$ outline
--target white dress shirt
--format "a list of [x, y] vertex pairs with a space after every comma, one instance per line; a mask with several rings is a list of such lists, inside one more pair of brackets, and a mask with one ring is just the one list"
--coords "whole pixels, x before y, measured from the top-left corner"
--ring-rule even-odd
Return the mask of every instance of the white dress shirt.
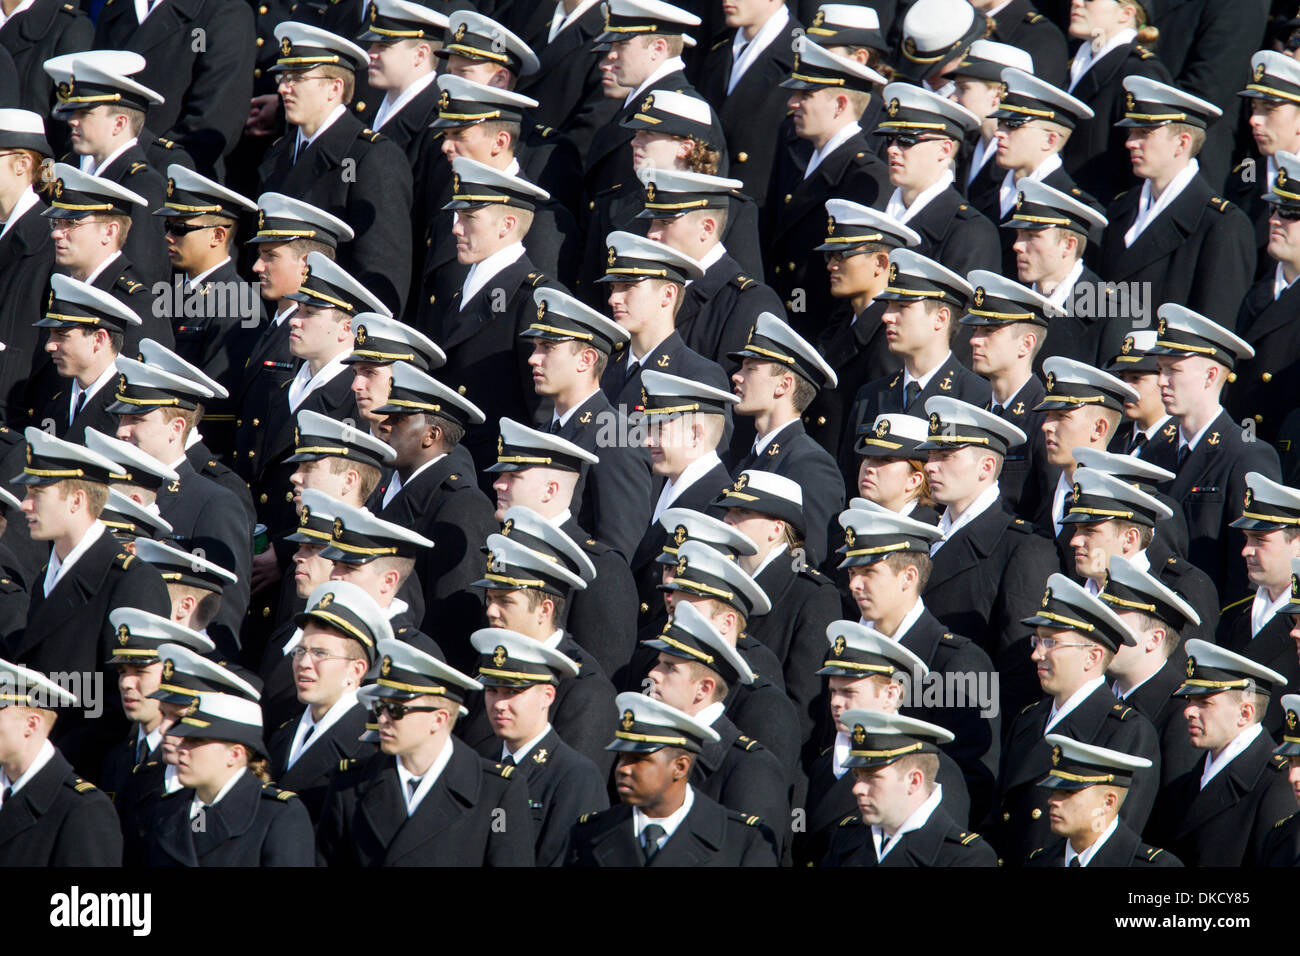
[[554, 41], [558, 34], [582, 17], [588, 10], [597, 4], [601, 0], [582, 0], [571, 13], [566, 13], [563, 0], [556, 3], [556, 9], [551, 21], [548, 36], [548, 43]]
[[470, 300], [480, 291], [500, 272], [517, 261], [525, 255], [525, 249], [522, 243], [517, 241], [492, 254], [480, 262], [471, 265], [463, 284], [459, 309], [463, 311]]
[[[422, 776], [417, 778], [404, 767], [400, 757], [394, 757], [396, 764], [402, 795], [407, 807], [408, 818], [412, 816], [450, 761], [453, 753], [454, 740], [449, 737], [430, 767]], [[409, 785], [412, 780], [418, 780], [419, 782], [413, 794]]]
[[1199, 172], [1199, 162], [1193, 158], [1187, 166], [1175, 176], [1158, 198], [1153, 198], [1153, 190], [1150, 180], [1144, 180], [1139, 200], [1138, 213], [1134, 222], [1124, 234], [1125, 245], [1130, 248], [1141, 234], [1189, 185]]
[[0, 29], [11, 20], [29, 8], [34, 4], [35, 0], [22, 0], [12, 12], [6, 15], [2, 9], [0, 9]]
[[1274, 600], [1269, 597], [1266, 587], [1258, 587], [1252, 603], [1251, 618], [1251, 635], [1253, 640], [1281, 609], [1290, 603], [1291, 595], [1289, 587], [1284, 587], [1279, 598]]
[[380, 130], [384, 124], [394, 116], [413, 99], [426, 89], [436, 78], [436, 73], [431, 72], [419, 78], [394, 98], [390, 100], [391, 90], [386, 92], [376, 112], [371, 125], [372, 130]]
[[1261, 724], [1256, 723], [1242, 731], [1224, 748], [1217, 758], [1207, 752], [1204, 763], [1203, 771], [1200, 781], [1200, 788], [1204, 789], [1206, 785], [1236, 757], [1246, 750], [1262, 732], [1263, 728]]
[[656, 524], [663, 512], [672, 506], [673, 502], [684, 492], [716, 466], [722, 465], [716, 451], [710, 451], [687, 466], [677, 478], [666, 481], [656, 504], [652, 517], [651, 525]]
[[808, 179], [827, 156], [831, 154], [850, 138], [862, 130], [858, 123], [854, 122], [848, 124], [836, 133], [819, 149], [814, 151], [810, 158], [803, 179]]
[[[1275, 301], [1288, 289], [1295, 283], [1295, 278], [1287, 282], [1282, 265], [1279, 261], [1275, 269], [1273, 292], [1273, 298]], [[1300, 278], [1299, 274], [1296, 278]]]
[[68, 424], [71, 425], [74, 419], [79, 397], [84, 391], [87, 403], [106, 386], [111, 382], [115, 381], [118, 375], [118, 371], [114, 360], [105, 369], [89, 387], [83, 388], [75, 378], [72, 381], [72, 387], [69, 398], [68, 415]]
[[686, 791], [686, 795], [681, 807], [667, 817], [661, 818], [651, 818], [639, 807], [634, 807], [633, 814], [634, 837], [638, 845], [642, 845], [642, 833], [646, 826], [656, 824], [663, 828], [664, 832], [657, 840], [660, 850], [673, 835], [689, 813], [693, 805], [694, 799], [694, 788], [688, 784]]
[[1118, 824], [1118, 817], [1115, 818], [1097, 840], [1081, 853], [1076, 853], [1067, 838], [1066, 842], [1064, 865], [1069, 868], [1072, 858], [1079, 857], [1079, 867], [1086, 867], [1109, 838], [1116, 832]]
[[918, 194], [909, 207], [904, 203], [901, 189], [895, 188], [887, 203], [886, 214], [905, 224], [918, 214], [934, 199], [954, 183], [954, 176], [951, 169], [946, 169], [938, 181]]
[[993, 157], [996, 153], [997, 147], [996, 137], [986, 140], [981, 137], [977, 142], [972, 154], [972, 158], [967, 177], [967, 185], [969, 186]]
[[1120, 31], [1098, 49], [1094, 50], [1091, 42], [1082, 44], [1070, 64], [1070, 81], [1066, 92], [1072, 92], [1080, 80], [1092, 66], [1117, 47], [1136, 41], [1138, 33], [1133, 29], [1125, 29]]
[[999, 191], [1001, 217], [1005, 219], [1014, 207], [1019, 193], [1019, 183], [1023, 181], [1041, 182], [1053, 172], [1062, 166], [1059, 154], [1053, 153], [1040, 163], [1038, 167], [1026, 176], [1020, 179], [1015, 179], [1014, 170], [1008, 170], [1005, 175]]
[[318, 722], [313, 717], [310, 705], [305, 708], [296, 728], [286, 763], [285, 769], [292, 767], [309, 747], [324, 736], [328, 729], [340, 720], [357, 702], [357, 692], [353, 690], [344, 693], [327, 711]]
[[114, 251], [97, 265], [82, 281], [88, 284], [93, 284], [98, 277], [116, 261], [121, 257], [120, 251]]
[[510, 758], [517, 765], [521, 763], [527, 755], [552, 729], [549, 721], [540, 733], [522, 746], [518, 751], [512, 753], [507, 744], [503, 741], [502, 746], [501, 761]]
[[138, 23], [142, 25], [150, 14], [159, 7], [164, 0], [133, 0], [136, 15]]
[[781, 425], [769, 432], [765, 435], [756, 439], [753, 446], [753, 453], [760, 456], [771, 444], [783, 430], [795, 423], [799, 419], [793, 419]]
[[138, 143], [138, 138], [132, 136], [110, 153], [102, 162], [96, 163], [93, 156], [89, 154], [82, 156], [79, 165], [80, 170], [90, 175], [98, 176], [121, 155]]
[[395, 470], [383, 497], [381, 508], [386, 508], [396, 497], [404, 485], [414, 480], [419, 474], [445, 457], [445, 453], [439, 455], [423, 464], [413, 471], [405, 483], [399, 473]]
[[1058, 709], [1054, 702], [1045, 725], [1044, 735], [1048, 732], [1074, 709], [1082, 703], [1090, 694], [1103, 685], [1104, 677], [1098, 677], [1088, 681], [1072, 694]]
[[883, 860], [908, 832], [921, 829], [941, 803], [942, 797], [942, 786], [937, 784], [928, 798], [910, 815], [892, 836], [886, 837], [884, 830], [880, 825], [872, 825], [872, 836], [878, 861]]
[[[1051, 294], [1045, 296], [1052, 304], [1064, 310], [1069, 311], [1066, 303], [1070, 299], [1073, 289], [1081, 277], [1084, 269], [1084, 262], [1080, 259], [1075, 264], [1064, 280], [1055, 287]], [[1037, 282], [1033, 284], [1034, 291], [1042, 292]]]
[[305, 136], [299, 127], [295, 144], [294, 161], [300, 158], [305, 150], [324, 132], [338, 120], [346, 111], [345, 107], [340, 104], [335, 107], [318, 128], [310, 137]]
[[1052, 516], [1055, 536], [1059, 536], [1063, 528], [1063, 519], [1066, 508], [1065, 504], [1066, 498], [1072, 495], [1073, 486], [1063, 469], [1058, 477], [1058, 481], [1053, 495]]
[[765, 49], [769, 47], [785, 30], [789, 22], [789, 10], [783, 5], [777, 8], [752, 39], [746, 39], [743, 30], [736, 30], [732, 47], [733, 64], [727, 90], [728, 95], [732, 92], [745, 73]]
[[[230, 792], [247, 771], [247, 767], [240, 767], [222, 787], [208, 806], [215, 806]], [[193, 819], [201, 814], [205, 806], [196, 792], [192, 800], [189, 817]]]
[[105, 531], [105, 525], [97, 519], [62, 561], [52, 547], [44, 580], [44, 593], [47, 598], [59, 581], [76, 562], [89, 550]]
[[654, 71], [630, 94], [624, 100], [623, 108], [626, 108], [638, 100], [642, 92], [659, 80], [675, 72], [684, 72], [685, 68], [684, 60], [675, 56], [666, 60]]
[[959, 515], [954, 519], [951, 513], [951, 507], [946, 508], [938, 523], [938, 528], [944, 536], [931, 545], [931, 556], [935, 555], [942, 547], [960, 529], [974, 520], [991, 507], [996, 505], [1000, 496], [1000, 484], [995, 480], [992, 485], [983, 492]]
[[295, 412], [310, 394], [326, 385], [336, 377], [350, 368], [343, 362], [351, 353], [351, 349], [345, 349], [329, 360], [315, 375], [311, 375], [310, 366], [306, 361], [300, 366], [289, 387], [288, 396], [291, 412]]

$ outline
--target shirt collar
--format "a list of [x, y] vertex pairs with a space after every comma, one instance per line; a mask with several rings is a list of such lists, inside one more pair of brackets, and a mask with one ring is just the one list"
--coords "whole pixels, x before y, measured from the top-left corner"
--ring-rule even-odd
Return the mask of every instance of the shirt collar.
[[502, 760], [509, 756], [514, 760], [515, 764], [521, 763], [527, 755], [550, 732], [552, 728], [549, 721], [539, 734], [520, 747], [520, 749], [512, 754], [507, 744], [503, 742], [502, 747]]
[[[1073, 267], [1062, 282], [1057, 285], [1051, 294], [1046, 296], [1051, 303], [1059, 308], [1065, 308], [1065, 304], [1082, 275], [1084, 264], [1082, 259], [1076, 261]], [[1035, 291], [1040, 291], [1036, 282], [1034, 286]]]
[[540, 643], [552, 650], [557, 650], [564, 637], [564, 631], [558, 627], [549, 637]]
[[754, 450], [755, 454], [761, 455], [769, 446], [776, 437], [785, 429], [796, 422], [796, 418], [791, 420], [779, 426], [761, 437], [756, 439], [754, 446]]
[[[247, 767], [239, 767], [218, 792], [212, 801], [207, 806], [216, 806], [233, 788], [237, 784], [247, 771]], [[191, 818], [197, 815], [204, 806], [196, 791], [191, 806]]]
[[625, 99], [623, 108], [627, 108], [641, 96], [642, 92], [659, 80], [675, 72], [685, 72], [685, 64], [681, 57], [675, 56], [666, 60], [630, 94]]
[[664, 818], [650, 818], [638, 805], [633, 811], [634, 837], [639, 845], [641, 840], [641, 834], [647, 825], [656, 824], [663, 828], [664, 834], [660, 837], [661, 845], [671, 837], [689, 813], [693, 805], [694, 799], [694, 788], [688, 785], [686, 789], [686, 796], [681, 806], [675, 812]]
[[1222, 411], [1220, 407], [1219, 412], [1212, 416], [1207, 422], [1191, 439], [1187, 439], [1184, 431], [1181, 425], [1179, 427], [1179, 434], [1180, 442], [1188, 445], [1191, 450], [1195, 450], [1201, 439], [1208, 430], [1217, 420]]
[[471, 299], [490, 282], [495, 275], [524, 256], [525, 250], [522, 242], [516, 241], [493, 253], [480, 262], [471, 265], [464, 281], [459, 309], [463, 310]]
[[1272, 600], [1269, 596], [1266, 588], [1261, 586], [1256, 590], [1251, 609], [1251, 632], [1252, 640], [1270, 622], [1283, 607], [1290, 603], [1291, 593], [1289, 588], [1283, 588], [1281, 596], [1276, 600]]
[[[918, 599], [901, 621], [894, 633], [884, 635], [899, 643], [921, 617], [925, 610], [924, 602]], [[869, 622], [867, 625], [877, 629], [874, 622]]]
[[187, 281], [187, 290], [191, 290], [195, 289], [212, 274], [226, 265], [231, 262], [230, 256]]
[[939, 363], [927, 372], [918, 377], [914, 377], [904, 366], [904, 389], [913, 382], [918, 383], [923, 391], [935, 375], [953, 359], [951, 349]]
[[0, 230], [0, 238], [13, 225], [17, 223], [22, 216], [39, 202], [39, 198], [29, 185], [20, 196], [9, 216]]
[[760, 573], [770, 564], [777, 559], [787, 551], [787, 545], [783, 542], [772, 549], [763, 559], [751, 574], [751, 578], [757, 578]]
[[552, 422], [557, 423], [562, 427], [566, 426], [576, 412], [581, 408], [594, 396], [600, 392], [600, 388], [596, 386], [588, 395], [568, 409], [565, 413], [561, 415], [557, 411], [553, 410]]
[[17, 781], [8, 781], [2, 769], [0, 769], [0, 785], [0, 791], [6, 786], [15, 794], [32, 779], [55, 756], [55, 749], [49, 740], [45, 740], [42, 744], [32, 762]]
[[1125, 29], [1120, 31], [1108, 41], [1098, 50], [1094, 50], [1090, 41], [1086, 41], [1080, 45], [1070, 65], [1070, 83], [1067, 91], [1072, 91], [1082, 77], [1093, 65], [1119, 46], [1136, 42], [1137, 32], [1133, 29]]
[[[96, 395], [103, 388], [115, 379], [118, 373], [115, 361], [112, 361], [90, 386], [84, 389], [88, 401]], [[79, 383], [73, 378], [72, 383], [71, 398], [74, 404], [78, 393], [83, 390]]]
[[[1275, 268], [1273, 291], [1273, 296], [1274, 300], [1278, 299], [1283, 293], [1293, 285], [1296, 280], [1286, 281], [1282, 264], [1279, 262]], [[1299, 274], [1296, 278], [1300, 278]]]
[[931, 550], [932, 555], [959, 530], [996, 504], [1000, 496], [1000, 486], [998, 481], [995, 481], [987, 488], [954, 520], [951, 516], [951, 509], [946, 508], [939, 521], [938, 528], [943, 534], [943, 538], [933, 544]]
[[782, 5], [777, 8], [752, 39], [745, 39], [742, 28], [735, 31], [733, 42], [733, 65], [730, 85], [733, 89], [738, 79], [753, 63], [765, 49], [771, 45], [788, 25], [790, 18], [788, 8]]
[[[727, 250], [723, 244], [719, 242], [709, 249], [697, 262], [702, 271], [705, 272], [727, 255]], [[686, 285], [689, 285], [693, 280], [688, 280]]]
[[722, 462], [715, 451], [710, 451], [689, 464], [676, 479], [670, 479], [665, 483], [660, 499], [665, 511], [671, 504], [684, 491]]
[[98, 518], [90, 526], [86, 532], [65, 559], [60, 560], [55, 550], [51, 548], [45, 579], [45, 593], [47, 597], [61, 578], [98, 540], [104, 532], [106, 527]]
[[427, 88], [436, 79], [437, 73], [431, 72], [418, 78], [399, 94], [390, 102], [389, 97], [391, 90], [386, 93], [378, 109], [375, 121], [372, 125], [372, 129], [378, 130], [398, 113], [412, 100]]
[[1045, 727], [1044, 734], [1048, 732], [1066, 716], [1096, 690], [1104, 685], [1104, 678], [1099, 676], [1086, 682], [1069, 697], [1058, 710], [1054, 703]]
[[[429, 768], [421, 777], [417, 778], [404, 767], [400, 757], [394, 756], [403, 799], [406, 801], [408, 817], [414, 813], [420, 803], [428, 793], [450, 761], [455, 747], [454, 739], [449, 737]], [[420, 781], [414, 793], [410, 793], [409, 782], [416, 779]]]
[[906, 834], [924, 827], [930, 817], [940, 804], [942, 799], [942, 786], [937, 784], [925, 801], [906, 819], [893, 836], [886, 839], [883, 828], [878, 825], [872, 825], [872, 833], [876, 846], [878, 860], [884, 858], [899, 842]]
[[297, 136], [298, 140], [297, 150], [299, 154], [313, 143], [316, 139], [339, 119], [346, 111], [342, 104], [338, 104], [330, 113], [317, 129], [315, 133], [310, 137], [305, 136], [299, 127]]
[[954, 181], [953, 171], [948, 167], [936, 182], [921, 192], [914, 200], [910, 206], [904, 204], [901, 189], [895, 188], [888, 201], [886, 213], [905, 223], [918, 214], [934, 199], [952, 185]]
[[819, 149], [815, 151], [809, 161], [805, 172], [804, 179], [809, 178], [823, 161], [853, 136], [861, 132], [861, 126], [856, 122], [851, 122], [838, 131]]
[[1118, 823], [1118, 815], [1102, 833], [1100, 837], [1081, 853], [1075, 853], [1069, 839], [1066, 840], [1065, 859], [1065, 866], [1069, 866], [1072, 859], [1078, 855], [1080, 867], [1086, 867], [1105, 843], [1117, 829]]
[[10, 14], [6, 15], [0, 10], [0, 27], [6, 24], [20, 14], [28, 9], [34, 4], [35, 0], [22, 0], [14, 10]]
[[105, 158], [103, 162], [99, 163], [93, 171], [84, 170], [95, 176], [102, 176], [105, 170], [118, 158], [132, 147], [138, 144], [138, 137], [131, 137], [123, 143]]
[[1256, 723], [1241, 731], [1223, 750], [1217, 758], [1213, 758], [1211, 753], [1206, 753], [1203, 771], [1200, 782], [1201, 790], [1236, 757], [1246, 750], [1263, 731], [1262, 724]]

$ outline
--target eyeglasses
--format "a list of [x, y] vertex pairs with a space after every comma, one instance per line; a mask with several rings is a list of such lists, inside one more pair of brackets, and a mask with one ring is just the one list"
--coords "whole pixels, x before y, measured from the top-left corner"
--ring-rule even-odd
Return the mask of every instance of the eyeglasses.
[[328, 654], [323, 648], [305, 648], [301, 646], [297, 646], [292, 650], [291, 655], [294, 661], [298, 661], [309, 655], [313, 663], [318, 664], [328, 660], [348, 660], [352, 659], [345, 656]]
[[207, 225], [183, 223], [178, 221], [169, 219], [164, 223], [164, 231], [170, 235], [182, 237], [204, 229], [216, 228], [217, 224], [211, 224]]
[[286, 72], [279, 75], [277, 81], [278, 85], [287, 86], [293, 86], [308, 80], [331, 80], [335, 78], [321, 74], [314, 75], [309, 75], [305, 73], [293, 72]]
[[1030, 642], [1031, 648], [1036, 649], [1040, 647], [1046, 652], [1050, 652], [1055, 649], [1061, 648], [1078, 647], [1088, 648], [1094, 645], [1079, 642], [1073, 643], [1064, 643], [1053, 637], [1049, 637], [1041, 638], [1035, 635], [1030, 637]]
[[58, 232], [71, 232], [83, 225], [102, 222], [100, 220], [89, 218], [82, 218], [80, 219], [55, 219], [50, 221], [49, 229], [51, 233]]
[[376, 716], [387, 715], [394, 721], [401, 721], [408, 713], [419, 712], [435, 712], [446, 708], [431, 706], [411, 706], [382, 700], [372, 703], [372, 709]]
[[945, 139], [945, 137], [924, 137], [909, 133], [894, 133], [883, 136], [886, 148], [896, 146], [903, 150], [908, 150], [920, 143], [927, 142], [936, 142]]

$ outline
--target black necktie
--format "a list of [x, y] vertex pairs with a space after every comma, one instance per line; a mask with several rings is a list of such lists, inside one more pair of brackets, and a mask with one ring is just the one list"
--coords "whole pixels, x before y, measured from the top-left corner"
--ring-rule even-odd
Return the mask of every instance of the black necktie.
[[317, 725], [314, 723], [309, 726], [303, 736], [300, 748], [305, 747], [307, 743], [311, 738]]
[[639, 363], [628, 359], [625, 375], [625, 383], [631, 380], [639, 367]]
[[1071, 859], [1068, 865], [1069, 868], [1081, 867], [1080, 858], [1077, 855]]
[[665, 828], [657, 824], [650, 824], [644, 828], [642, 834], [644, 841], [643, 853], [647, 866], [660, 850], [658, 841], [666, 833]]
[[81, 412], [84, 407], [86, 399], [86, 391], [83, 389], [79, 394], [74, 404], [72, 419], [74, 422], [76, 418]]
[[0, 799], [0, 807], [8, 804], [13, 795], [12, 787], [6, 787], [3, 792], [3, 796]]
[[562, 427], [559, 418], [553, 418], [553, 419], [548, 427], [548, 433], [553, 434], [559, 434]]
[[512, 767], [517, 765], [513, 755], [508, 754], [502, 759], [501, 764], [505, 767]]
[[1179, 448], [1177, 463], [1177, 467], [1181, 468], [1191, 453], [1191, 449], [1189, 444], [1182, 444]]
[[138, 742], [136, 750], [136, 766], [140, 765], [144, 760], [148, 753], [148, 747], [147, 738], [141, 737]]
[[408, 800], [413, 799], [418, 788], [423, 778], [413, 778], [407, 781], [408, 791]]
[[1145, 444], [1147, 440], [1146, 434], [1139, 432], [1129, 442], [1128, 453], [1132, 454], [1140, 450]]
[[996, 416], [1001, 417], [1004, 410], [1004, 406], [996, 403], [992, 405], [990, 411]]
[[920, 395], [921, 387], [918, 381], [912, 381], [905, 386], [904, 397], [904, 411], [907, 411]]

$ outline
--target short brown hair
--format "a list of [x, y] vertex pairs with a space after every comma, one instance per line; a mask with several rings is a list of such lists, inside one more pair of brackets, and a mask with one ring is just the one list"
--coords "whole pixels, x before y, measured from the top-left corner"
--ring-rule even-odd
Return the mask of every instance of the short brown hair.
[[905, 774], [918, 769], [922, 774], [927, 791], [932, 791], [935, 785], [940, 764], [938, 755], [931, 753], [918, 753], [906, 755], [895, 762], [900, 774]]
[[81, 479], [65, 479], [57, 483], [61, 488], [61, 498], [66, 499], [72, 494], [78, 491], [82, 492], [86, 495], [88, 511], [97, 519], [107, 504], [109, 493], [108, 485], [97, 482]]
[[916, 568], [918, 576], [917, 589], [918, 593], [924, 590], [931, 575], [933, 566], [929, 553], [914, 551], [888, 553], [883, 559], [884, 563], [896, 574], [900, 574], [908, 567]]
[[688, 669], [691, 675], [692, 680], [698, 681], [709, 678], [715, 682], [715, 687], [712, 697], [712, 702], [722, 701], [728, 696], [730, 688], [728, 684], [717, 671], [698, 661], [687, 661]]
[[342, 475], [349, 469], [357, 471], [359, 486], [359, 495], [363, 501], [368, 500], [380, 481], [382, 476], [380, 469], [367, 463], [359, 462], [339, 456], [328, 456], [326, 460], [331, 474]]
[[346, 106], [351, 104], [355, 91], [355, 77], [352, 70], [341, 66], [327, 64], [320, 67], [322, 75], [343, 80], [343, 93], [341, 103]]
[[811, 404], [816, 397], [818, 390], [814, 385], [798, 373], [794, 373], [795, 386], [793, 396], [794, 410], [801, 415]]
[[305, 259], [310, 253], [316, 252], [330, 260], [336, 259], [336, 250], [334, 246], [314, 239], [303, 237], [299, 237], [288, 241], [286, 245], [290, 253]]
[[524, 588], [523, 591], [529, 611], [536, 611], [544, 601], [550, 600], [553, 605], [552, 622], [562, 621], [565, 602], [563, 597], [535, 588]]

